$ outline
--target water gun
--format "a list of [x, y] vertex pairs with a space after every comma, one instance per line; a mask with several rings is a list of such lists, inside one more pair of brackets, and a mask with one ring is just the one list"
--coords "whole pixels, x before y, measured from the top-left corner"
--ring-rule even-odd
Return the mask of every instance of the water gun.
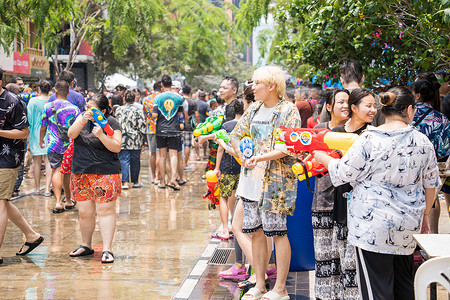
[[108, 121], [107, 119], [99, 109], [92, 107], [90, 109], [93, 113], [92, 117], [93, 115], [94, 122], [95, 122], [102, 128], [103, 128], [108, 136], [112, 136], [114, 135], [114, 131], [113, 130], [108, 123]]
[[323, 165], [316, 162], [312, 153], [312, 151], [317, 150], [325, 151], [330, 156], [334, 158], [341, 158], [358, 137], [358, 134], [349, 133], [333, 132], [327, 129], [316, 129], [294, 128], [278, 127], [276, 134], [277, 143], [285, 144], [287, 150], [294, 154], [303, 154], [303, 152], [308, 152], [308, 155], [292, 166], [293, 173], [297, 175], [299, 180], [301, 181], [320, 174], [323, 175], [327, 175], [327, 169]]
[[[217, 139], [221, 139], [222, 140], [228, 145], [230, 140], [229, 133], [225, 131], [227, 130], [221, 129], [215, 133]], [[242, 165], [241, 161], [238, 157], [234, 156], [233, 156], [237, 162], [241, 165]]]
[[252, 139], [248, 137], [244, 137], [240, 142], [240, 149], [246, 159], [248, 159], [252, 157], [253, 156], [254, 146]]
[[30, 99], [37, 96], [37, 93], [34, 91], [30, 93], [25, 93], [23, 92], [19, 94], [19, 96], [23, 101], [28, 102], [29, 102]]
[[209, 210], [214, 209], [219, 205], [219, 193], [220, 195], [218, 184], [218, 179], [215, 172], [216, 171], [210, 170], [206, 172], [207, 187], [208, 189], [204, 196], [203, 194], [203, 199], [207, 199], [207, 197], [210, 201], [211, 202], [207, 205]]
[[221, 129], [222, 124], [223, 120], [223, 116], [213, 116], [215, 117], [210, 117], [206, 118], [205, 122], [198, 124], [196, 128], [193, 133], [194, 136], [197, 137], [201, 135], [205, 135], [213, 133]]

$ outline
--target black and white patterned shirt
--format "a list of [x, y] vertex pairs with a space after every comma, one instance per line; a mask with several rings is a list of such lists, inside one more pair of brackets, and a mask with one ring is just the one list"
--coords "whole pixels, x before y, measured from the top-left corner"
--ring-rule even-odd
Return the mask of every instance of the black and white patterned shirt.
[[[15, 95], [4, 89], [2, 94], [0, 96], [0, 130], [9, 130], [16, 129], [21, 130], [29, 127], [29, 125], [26, 114], [26, 110], [24, 106]], [[25, 151], [24, 139], [12, 139], [0, 137], [0, 169], [7, 168], [14, 168], [19, 167], [24, 157]]]

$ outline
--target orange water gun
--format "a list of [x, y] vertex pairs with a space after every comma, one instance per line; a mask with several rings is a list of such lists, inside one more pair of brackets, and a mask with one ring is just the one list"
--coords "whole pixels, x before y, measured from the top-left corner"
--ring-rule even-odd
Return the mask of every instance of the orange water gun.
[[207, 187], [208, 189], [207, 191], [203, 197], [203, 199], [209, 199], [211, 203], [208, 203], [208, 208], [209, 210], [214, 209], [219, 205], [219, 193], [220, 195], [218, 184], [218, 179], [216, 174], [214, 170], [210, 170], [206, 172]]
[[314, 158], [313, 151], [318, 150], [325, 151], [330, 156], [334, 158], [341, 158], [358, 137], [358, 134], [336, 132], [326, 129], [316, 129], [294, 128], [279, 127], [276, 133], [277, 143], [284, 144], [286, 145], [287, 150], [294, 154], [302, 156], [297, 163], [293, 165], [292, 170], [297, 175], [299, 180], [301, 181], [317, 175], [329, 175], [324, 165], [317, 163]]

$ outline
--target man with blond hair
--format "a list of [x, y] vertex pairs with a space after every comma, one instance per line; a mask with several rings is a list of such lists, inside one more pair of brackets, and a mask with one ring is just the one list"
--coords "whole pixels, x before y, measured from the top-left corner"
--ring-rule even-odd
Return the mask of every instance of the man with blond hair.
[[[291, 250], [287, 235], [286, 216], [293, 214], [295, 207], [297, 180], [291, 168], [295, 161], [289, 154], [285, 148], [279, 147], [275, 148], [275, 138], [272, 131], [280, 126], [291, 127], [300, 127], [301, 121], [298, 110], [294, 104], [283, 99], [285, 88], [284, 72], [279, 68], [274, 66], [268, 66], [257, 69], [253, 75], [253, 90], [256, 102], [247, 109], [230, 136], [233, 148], [239, 155], [243, 165], [236, 194], [243, 202], [244, 216], [242, 228], [244, 233], [252, 233], [252, 243], [253, 265], [256, 276], [256, 285], [245, 294], [242, 299], [290, 299], [285, 286], [290, 264]], [[271, 251], [267, 248], [266, 237], [273, 237], [277, 255], [277, 278], [273, 290], [267, 293], [265, 286], [265, 275]], [[248, 135], [252, 139], [254, 146], [253, 156], [246, 160], [239, 148], [240, 139]]]

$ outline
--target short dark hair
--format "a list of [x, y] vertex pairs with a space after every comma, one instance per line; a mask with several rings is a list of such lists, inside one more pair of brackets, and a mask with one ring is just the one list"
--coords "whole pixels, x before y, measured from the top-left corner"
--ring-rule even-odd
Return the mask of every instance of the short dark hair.
[[362, 79], [363, 75], [363, 70], [361, 65], [359, 61], [353, 60], [348, 60], [343, 63], [340, 67], [339, 72], [340, 70], [340, 75], [344, 80], [346, 83], [355, 82], [360, 83]]
[[244, 105], [242, 100], [241, 99], [237, 99], [235, 102], [234, 107], [235, 114], [239, 115], [243, 115], [244, 111]]
[[135, 101], [135, 97], [134, 92], [133, 92], [130, 90], [126, 90], [124, 93], [124, 99], [126, 103], [133, 103]]
[[111, 104], [113, 107], [114, 109], [114, 106], [118, 105], [119, 106], [123, 105], [123, 100], [122, 96], [118, 93], [115, 93], [111, 96], [110, 101], [111, 99]]
[[68, 83], [69, 85], [74, 81], [75, 77], [74, 73], [70, 71], [64, 70], [59, 74], [58, 81], [64, 81]]
[[160, 81], [158, 81], [154, 83], [153, 88], [154, 92], [161, 92], [162, 86], [162, 82]]
[[388, 116], [397, 115], [404, 117], [406, 117], [405, 111], [410, 105], [414, 107], [415, 103], [414, 97], [412, 93], [408, 88], [404, 87], [395, 87], [390, 89], [385, 93], [380, 93], [379, 98], [380, 96], [380, 102], [382, 105], [381, 111], [384, 116]]
[[232, 88], [236, 88], [236, 95], [238, 92], [239, 88], [239, 84], [238, 80], [234, 77], [230, 76], [227, 76], [223, 78], [223, 82], [225, 80], [230, 81], [230, 82]]
[[59, 96], [66, 98], [69, 93], [69, 85], [66, 81], [60, 80], [56, 82], [55, 88], [57, 91]]
[[52, 84], [47, 80], [41, 80], [38, 85], [42, 93], [47, 94], [49, 93], [52, 88]]
[[161, 79], [161, 81], [162, 85], [166, 88], [171, 88], [172, 84], [172, 80], [170, 76], [168, 75], [163, 75]]
[[3, 70], [4, 69], [0, 68], [0, 81], [3, 81]]
[[22, 82], [23, 80], [21, 77], [15, 76], [13, 78], [12, 76], [11, 83], [15, 83], [16, 85], [17, 81], [21, 80]]
[[353, 105], [358, 106], [363, 98], [370, 95], [374, 97], [374, 95], [369, 89], [363, 88], [358, 88], [351, 91], [348, 102], [349, 112], [349, 118], [353, 117], [352, 116], [352, 111], [351, 106]]
[[190, 95], [191, 91], [191, 87], [187, 84], [185, 84], [182, 88], [182, 93], [186, 95]]
[[290, 99], [294, 99], [295, 91], [296, 89], [292, 82], [288, 81], [287, 83], [286, 81], [286, 88], [285, 92], [288, 98]]

